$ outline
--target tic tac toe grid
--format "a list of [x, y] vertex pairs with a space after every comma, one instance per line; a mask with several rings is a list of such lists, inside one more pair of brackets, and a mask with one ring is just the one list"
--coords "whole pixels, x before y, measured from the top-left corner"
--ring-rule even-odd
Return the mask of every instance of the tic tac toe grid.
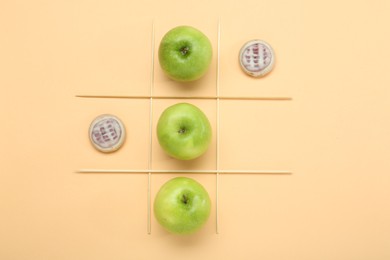
[[[141, 95], [137, 96], [125, 95], [96, 95], [90, 94], [76, 95], [76, 98], [117, 99], [140, 99], [149, 100], [149, 140], [148, 169], [109, 169], [85, 168], [76, 170], [77, 173], [85, 174], [92, 173], [116, 173], [129, 174], [136, 173], [147, 174], [148, 178], [147, 195], [148, 193], [147, 204], [147, 233], [151, 235], [151, 219], [152, 205], [151, 190], [152, 174], [215, 174], [215, 186], [216, 190], [215, 205], [216, 214], [215, 225], [215, 233], [219, 234], [219, 228], [218, 221], [219, 217], [218, 206], [219, 198], [218, 194], [219, 186], [219, 179], [221, 174], [258, 174], [281, 175], [290, 175], [293, 173], [288, 170], [263, 170], [259, 169], [245, 170], [236, 169], [234, 170], [226, 170], [220, 169], [220, 110], [220, 100], [234, 100], [281, 101], [292, 101], [291, 97], [239, 96], [220, 96], [220, 51], [221, 29], [221, 22], [218, 20], [217, 55], [217, 69], [215, 85], [216, 89], [215, 96], [172, 96], [154, 95], [155, 48], [155, 23], [153, 22], [151, 27], [151, 61], [150, 88], [149, 95]], [[154, 127], [153, 122], [153, 110], [154, 100], [162, 100], [160, 99], [178, 100], [195, 99], [204, 100], [210, 100], [215, 101], [216, 111], [216, 142], [215, 169], [199, 170], [192, 170], [152, 169], [153, 155], [152, 157], [153, 131]]]

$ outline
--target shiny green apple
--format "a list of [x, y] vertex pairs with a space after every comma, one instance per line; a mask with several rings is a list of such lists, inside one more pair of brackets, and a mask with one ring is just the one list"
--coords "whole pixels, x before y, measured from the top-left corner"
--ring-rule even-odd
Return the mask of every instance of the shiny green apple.
[[199, 230], [207, 221], [209, 217], [211, 208], [211, 203], [209, 195], [205, 188], [199, 183], [193, 179], [185, 177], [178, 177], [168, 181], [161, 187], [156, 196], [154, 202], [154, 213], [157, 220], [164, 228], [172, 233], [179, 234], [190, 234]]
[[193, 81], [202, 77], [207, 71], [210, 65], [212, 57], [212, 47], [208, 37], [196, 28], [189, 26], [179, 26], [172, 29], [165, 34], [160, 43], [158, 54], [160, 66], [167, 75], [174, 80], [179, 81]]
[[206, 152], [211, 142], [212, 135], [212, 131], [210, 123], [206, 115], [197, 107], [188, 103], [178, 103], [165, 109], [158, 120], [157, 127], [157, 136], [159, 144], [166, 153], [172, 157], [181, 160], [191, 160], [200, 156]]

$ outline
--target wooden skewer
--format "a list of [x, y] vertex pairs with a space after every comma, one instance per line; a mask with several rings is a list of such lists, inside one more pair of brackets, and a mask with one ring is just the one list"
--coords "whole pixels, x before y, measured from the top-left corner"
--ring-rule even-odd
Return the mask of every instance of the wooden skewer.
[[217, 169], [216, 176], [216, 207], [215, 211], [216, 215], [215, 222], [216, 234], [219, 234], [219, 179], [220, 157], [220, 152], [219, 154], [220, 142], [219, 136], [220, 130], [220, 40], [221, 36], [220, 19], [218, 22], [217, 50], [217, 66], [216, 89], [216, 111], [217, 115], [216, 126], [216, 171]]
[[243, 97], [235, 96], [236, 97], [230, 96], [176, 96], [144, 96], [140, 95], [136, 96], [116, 95], [77, 95], [74, 97], [83, 98], [101, 98], [124, 99], [151, 99], [149, 98], [158, 99], [193, 99], [216, 100], [253, 100], [276, 101], [290, 101], [293, 99], [290, 97], [255, 97], [241, 96]]
[[154, 62], [155, 40], [155, 25], [153, 20], [152, 24], [151, 47], [151, 62], [150, 85], [150, 95], [149, 99], [150, 99], [149, 107], [150, 111], [149, 116], [149, 147], [148, 170], [148, 178], [147, 201], [147, 231], [150, 236], [151, 233], [151, 191], [152, 171], [151, 173], [152, 165], [152, 151], [153, 143], [152, 145], [153, 131], [153, 101], [154, 79]]
[[160, 174], [170, 174], [168, 173], [177, 174], [200, 174], [198, 173], [207, 174], [217, 174], [215, 173], [224, 174], [254, 174], [277, 175], [291, 175], [292, 173], [291, 171], [283, 170], [151, 170], [149, 169], [145, 170], [139, 169], [141, 170], [125, 169], [80, 169], [75, 171], [78, 173], [84, 174], [93, 173], [101, 173], [124, 174], [137, 174], [135, 173], [143, 174], [147, 173], [147, 174], [151, 173]]

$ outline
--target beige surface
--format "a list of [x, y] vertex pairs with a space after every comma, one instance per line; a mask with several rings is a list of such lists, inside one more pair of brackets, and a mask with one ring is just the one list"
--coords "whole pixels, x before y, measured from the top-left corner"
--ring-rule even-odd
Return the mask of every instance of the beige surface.
[[[390, 58], [389, 37], [390, 1], [317, 1], [132, 1], [21, 1], [1, 0], [0, 6], [0, 101], [2, 122], [0, 160], [0, 259], [59, 259], [247, 259], [288, 260], [294, 259], [390, 260], [390, 127], [389, 118], [390, 100], [388, 62]], [[149, 100], [77, 99], [75, 94], [149, 95], [151, 59], [151, 27], [153, 18], [156, 25], [156, 46], [165, 31], [176, 25], [185, 24], [196, 26], [209, 36], [216, 51], [218, 16], [221, 20], [221, 48], [220, 79], [221, 95], [266, 96], [290, 96], [294, 101], [221, 101], [221, 115], [220, 152], [222, 169], [241, 169], [292, 170], [292, 176], [250, 175], [220, 175], [219, 235], [215, 235], [215, 175], [190, 175], [205, 185], [213, 198], [213, 213], [205, 228], [192, 237], [178, 237], [164, 232], [152, 218], [152, 235], [147, 235], [147, 174], [84, 175], [73, 173], [78, 168], [115, 168], [146, 169], [148, 165]], [[122, 149], [111, 155], [101, 154], [93, 149], [87, 138], [88, 125], [94, 117], [102, 113], [112, 113], [123, 119], [128, 131], [128, 138]], [[252, 79], [239, 70], [237, 59], [239, 49], [244, 42], [254, 38], [266, 39], [275, 49], [277, 60], [274, 71], [264, 79]], [[172, 83], [163, 76], [156, 60], [155, 75], [155, 94], [211, 95], [215, 93], [217, 59], [214, 55], [213, 67], [204, 79], [188, 88]], [[205, 169], [215, 167], [215, 141], [206, 156], [188, 166], [166, 158], [157, 145], [153, 142], [153, 168], [186, 168]], [[215, 126], [215, 101], [193, 101], [206, 111]], [[152, 175], [152, 195], [165, 181], [176, 175]], [[162, 109], [173, 101], [155, 101], [154, 122]]]

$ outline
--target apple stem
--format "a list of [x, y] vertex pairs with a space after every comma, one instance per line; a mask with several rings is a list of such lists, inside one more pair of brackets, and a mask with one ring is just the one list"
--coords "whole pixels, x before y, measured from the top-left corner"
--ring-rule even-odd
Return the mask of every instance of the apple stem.
[[182, 197], [182, 202], [185, 204], [187, 204], [189, 200], [189, 199], [184, 193]]
[[181, 48], [180, 51], [183, 56], [185, 56], [189, 51], [189, 47], [186, 46], [186, 47]]
[[182, 128], [177, 132], [180, 134], [184, 134], [186, 131], [186, 129]]

